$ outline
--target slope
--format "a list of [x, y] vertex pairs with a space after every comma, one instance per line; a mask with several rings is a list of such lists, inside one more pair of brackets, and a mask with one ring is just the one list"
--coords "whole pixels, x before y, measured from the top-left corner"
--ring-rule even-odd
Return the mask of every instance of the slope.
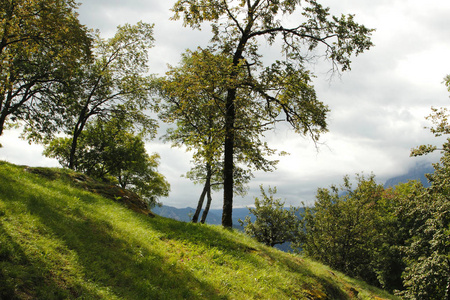
[[308, 259], [291, 255], [261, 245], [237, 231], [225, 230], [218, 226], [192, 224], [132, 211], [122, 204], [82, 188], [71, 180], [74, 174], [66, 170], [49, 169], [45, 172], [28, 172], [29, 168], [0, 161], [0, 299], [243, 299], [394, 299], [386, 293], [344, 276]]

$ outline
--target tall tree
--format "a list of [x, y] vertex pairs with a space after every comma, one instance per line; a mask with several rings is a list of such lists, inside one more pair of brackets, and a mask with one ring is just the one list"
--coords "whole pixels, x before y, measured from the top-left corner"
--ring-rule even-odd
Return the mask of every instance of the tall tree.
[[[321, 133], [326, 131], [326, 115], [328, 108], [318, 100], [311, 82], [311, 72], [307, 70], [307, 62], [310, 55], [316, 55], [317, 49], [324, 49], [326, 57], [331, 60], [333, 70], [337, 69], [346, 70], [350, 68], [350, 58], [353, 53], [358, 54], [369, 48], [372, 44], [369, 37], [372, 30], [356, 23], [351, 15], [338, 17], [330, 16], [329, 10], [313, 0], [304, 1], [302, 7], [299, 0], [244, 0], [238, 1], [216, 0], [178, 0], [173, 7], [175, 19], [184, 17], [184, 25], [199, 29], [204, 21], [211, 24], [213, 35], [212, 41], [215, 51], [229, 57], [232, 66], [226, 76], [225, 109], [224, 129], [225, 133], [224, 150], [224, 195], [222, 225], [226, 227], [232, 227], [234, 153], [236, 144], [236, 117], [239, 112], [237, 102], [241, 99], [240, 95], [245, 94], [249, 99], [251, 109], [262, 118], [275, 120], [282, 117], [291, 124], [294, 130], [302, 134], [309, 134], [315, 142]], [[263, 37], [273, 47], [281, 42], [280, 51], [286, 58], [282, 61], [275, 61], [271, 66], [264, 66], [258, 43]], [[300, 16], [305, 20], [301, 23], [292, 27], [283, 24], [284, 16], [293, 14], [299, 6], [302, 10]]]
[[[165, 101], [161, 104], [160, 118], [169, 123], [175, 123], [176, 127], [168, 129], [165, 139], [172, 142], [174, 146], [186, 146], [188, 150], [194, 151], [193, 156], [194, 168], [186, 174], [192, 181], [204, 183], [204, 187], [200, 197], [196, 211], [193, 216], [193, 222], [197, 222], [206, 196], [208, 200], [201, 221], [205, 221], [211, 202], [211, 188], [220, 189], [223, 185], [223, 148], [225, 133], [223, 124], [225, 119], [225, 97], [227, 86], [226, 82], [228, 74], [232, 66], [231, 61], [227, 55], [214, 54], [208, 49], [199, 49], [195, 51], [188, 51], [183, 56], [180, 67], [171, 67], [166, 77], [159, 80], [159, 89]], [[240, 108], [236, 117], [235, 136], [237, 141], [235, 155], [236, 165], [234, 169], [234, 176], [238, 183], [234, 185], [234, 192], [241, 195], [246, 193], [246, 184], [251, 178], [253, 169], [269, 171], [273, 169], [277, 162], [276, 160], [269, 160], [264, 157], [275, 152], [259, 139], [259, 133], [264, 130], [249, 102], [249, 98], [241, 92], [241, 98], [236, 105]]]
[[77, 6], [73, 0], [6, 0], [0, 2], [0, 136], [8, 122], [16, 124], [19, 119], [27, 121], [35, 112], [36, 104], [49, 103], [53, 101], [52, 95], [60, 92], [68, 78], [70, 78], [78, 68], [80, 63], [89, 58], [91, 41], [87, 29], [79, 23], [75, 10]]
[[[58, 132], [62, 132], [72, 137], [72, 141], [69, 164], [69, 168], [76, 168], [76, 151], [78, 140], [85, 126], [92, 117], [97, 116], [107, 120], [115, 111], [126, 110], [128, 118], [135, 123], [135, 130], [144, 132], [152, 136], [156, 129], [156, 122], [144, 112], [152, 106], [149, 95], [152, 82], [152, 76], [148, 75], [148, 50], [153, 44], [153, 25], [141, 22], [135, 25], [129, 25], [119, 26], [115, 35], [109, 39], [102, 39], [97, 31], [95, 36], [93, 54], [95, 59], [78, 68], [76, 74], [69, 83], [69, 88], [65, 89], [63, 94], [58, 96], [58, 106], [45, 106], [39, 107], [40, 115], [28, 125], [29, 139], [47, 142]], [[49, 123], [45, 120], [55, 120]]]

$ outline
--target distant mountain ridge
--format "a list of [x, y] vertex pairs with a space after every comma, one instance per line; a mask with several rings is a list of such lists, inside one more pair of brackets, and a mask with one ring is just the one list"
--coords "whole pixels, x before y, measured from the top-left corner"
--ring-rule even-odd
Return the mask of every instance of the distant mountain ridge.
[[[161, 207], [156, 207], [152, 209], [154, 213], [161, 216], [171, 218], [180, 221], [188, 222], [191, 221], [192, 216], [195, 212], [195, 208], [188, 207], [186, 208], [178, 208], [170, 206], [164, 205]], [[217, 225], [221, 224], [222, 209], [210, 209], [205, 223]], [[240, 227], [238, 221], [240, 219], [244, 219], [249, 213], [248, 208], [233, 208], [233, 223], [235, 227]]]
[[425, 174], [429, 174], [434, 172], [434, 169], [432, 165], [428, 163], [424, 163], [420, 164], [416, 164], [416, 166], [408, 171], [408, 173], [388, 179], [385, 183], [384, 188], [393, 187], [400, 183], [405, 183], [409, 181], [410, 180], [417, 180], [421, 182], [425, 187], [429, 187], [430, 185], [429, 181], [428, 180], [425, 176]]
[[[384, 185], [385, 188], [392, 187], [400, 183], [405, 183], [411, 180], [417, 180], [421, 181], [423, 185], [427, 187], [430, 185], [424, 174], [433, 173], [434, 171], [433, 166], [429, 163], [418, 163], [405, 174], [388, 179]], [[195, 212], [195, 208], [188, 207], [186, 208], [180, 208], [164, 205], [161, 207], [156, 207], [152, 210], [155, 214], [181, 221], [189, 222], [192, 216]], [[233, 223], [236, 228], [242, 229], [238, 222], [239, 219], [243, 220], [249, 213], [248, 208], [233, 208]], [[222, 209], [211, 209], [208, 214], [206, 221], [206, 223], [218, 225], [221, 224]]]

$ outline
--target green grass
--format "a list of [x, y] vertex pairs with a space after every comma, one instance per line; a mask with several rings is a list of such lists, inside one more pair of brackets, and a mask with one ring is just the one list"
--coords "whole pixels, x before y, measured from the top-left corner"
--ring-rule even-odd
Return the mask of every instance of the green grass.
[[0, 299], [244, 299], [396, 299], [390, 295], [305, 258], [285, 253], [262, 245], [235, 230], [226, 230], [218, 226], [185, 223], [160, 217], [152, 217], [129, 210], [124, 205], [76, 187], [70, 180], [70, 171], [58, 169], [43, 169], [37, 174], [26, 172], [27, 168], [0, 161]]

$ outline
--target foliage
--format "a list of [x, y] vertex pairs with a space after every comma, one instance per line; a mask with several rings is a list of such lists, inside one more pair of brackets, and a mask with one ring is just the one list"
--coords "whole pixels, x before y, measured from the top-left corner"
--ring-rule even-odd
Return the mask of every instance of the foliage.
[[[186, 151], [193, 151], [193, 162], [195, 166], [187, 173], [187, 177], [196, 182], [204, 183], [205, 187], [199, 201], [199, 205], [193, 220], [196, 221], [196, 216], [200, 211], [205, 193], [211, 198], [211, 188], [220, 189], [223, 185], [223, 150], [225, 135], [223, 123], [225, 119], [225, 94], [227, 87], [227, 77], [232, 67], [230, 59], [225, 55], [216, 55], [205, 49], [199, 49], [193, 52], [188, 50], [183, 56], [182, 65], [176, 68], [171, 67], [166, 77], [159, 80], [159, 88], [161, 96], [165, 99], [161, 106], [160, 118], [167, 122], [176, 124], [176, 128], [169, 128], [165, 136], [166, 140], [172, 142], [174, 146], [186, 146]], [[246, 191], [246, 184], [252, 176], [251, 169], [269, 171], [273, 170], [277, 162], [266, 159], [265, 157], [274, 154], [275, 150], [268, 148], [267, 144], [260, 140], [258, 135], [264, 127], [257, 118], [248, 97], [242, 94], [237, 103], [238, 109], [235, 134], [236, 142], [234, 177], [236, 181], [234, 188], [236, 194], [244, 195]]]
[[[272, 128], [275, 122], [285, 119], [299, 133], [309, 135], [316, 141], [321, 133], [326, 131], [326, 116], [328, 109], [316, 96], [314, 88], [311, 83], [312, 74], [307, 68], [307, 62], [311, 55], [317, 55], [317, 50], [325, 48], [325, 56], [332, 61], [332, 69], [346, 70], [350, 68], [350, 57], [370, 48], [371, 44], [370, 38], [371, 30], [355, 22], [353, 16], [334, 17], [329, 15], [329, 10], [313, 0], [307, 1], [300, 7], [300, 1], [256, 0], [230, 2], [219, 0], [208, 1], [202, 0], [179, 0], [173, 5], [174, 19], [183, 18], [185, 26], [199, 29], [204, 21], [211, 24], [213, 37], [211, 51], [218, 56], [224, 56], [230, 63], [223, 73], [217, 75], [224, 84], [224, 93], [219, 95], [224, 100], [224, 119], [222, 123], [224, 130], [224, 166], [223, 171], [224, 185], [223, 226], [232, 227], [232, 213], [235, 159], [234, 151], [238, 141], [236, 133], [240, 112], [243, 106], [252, 112], [247, 129], [255, 127], [256, 134], [248, 135], [246, 149], [256, 149], [253, 143], [266, 130]], [[259, 47], [259, 43], [264, 37], [271, 47], [281, 38], [281, 53], [285, 59], [276, 61], [265, 67]], [[302, 11], [299, 17], [303, 18], [303, 22], [292, 27], [283, 24], [287, 16], [294, 14], [298, 6]], [[245, 101], [249, 105], [239, 106], [239, 101]]]
[[[441, 146], [442, 156], [439, 163], [434, 164], [435, 173], [426, 175], [431, 184], [430, 188], [425, 188], [418, 182], [410, 182], [397, 185], [393, 188], [385, 189], [375, 184], [372, 177], [367, 180], [358, 176], [358, 187], [353, 191], [346, 176], [342, 191], [333, 186], [331, 190], [319, 189], [315, 206], [305, 210], [299, 246], [310, 256], [350, 275], [360, 277], [367, 281], [392, 291], [396, 290], [404, 299], [449, 299], [450, 295], [450, 225], [449, 176], [448, 170], [450, 166], [450, 138]], [[448, 121], [448, 110], [444, 108], [438, 109], [433, 108], [432, 113], [428, 118], [434, 125], [430, 130], [437, 137], [450, 133]], [[411, 150], [411, 156], [420, 156], [439, 149], [433, 145], [422, 145]], [[450, 77], [446, 77], [446, 85], [450, 87]]]
[[[214, 170], [214, 178], [213, 182], [222, 183], [223, 179], [222, 165], [223, 151], [225, 108], [224, 96], [228, 86], [226, 82], [228, 74], [232, 68], [230, 59], [225, 55], [215, 55], [207, 49], [199, 49], [195, 51], [188, 51], [183, 56], [182, 64], [176, 68], [171, 66], [165, 78], [160, 80], [160, 92], [165, 101], [162, 105], [160, 116], [164, 121], [176, 124], [176, 128], [170, 128], [165, 136], [165, 140], [172, 141], [177, 147], [186, 146], [188, 151], [194, 151], [193, 158], [196, 166], [210, 164]], [[263, 142], [256, 140], [258, 136], [254, 137], [255, 141], [249, 139], [260, 131], [263, 125], [258, 123], [255, 113], [245, 95], [242, 95], [238, 104], [239, 114], [236, 119], [237, 126], [235, 132], [237, 142], [235, 157], [238, 169], [235, 173], [235, 177], [238, 181], [235, 187], [236, 194], [245, 194], [245, 183], [249, 181], [251, 174], [248, 170], [239, 167], [239, 165], [265, 171], [272, 170], [277, 161], [268, 161], [264, 156], [273, 154], [274, 150], [270, 149]], [[187, 176], [196, 181], [202, 177], [194, 169]], [[254, 148], [248, 148], [249, 143]]]
[[69, 168], [77, 169], [76, 155], [78, 139], [89, 120], [96, 116], [105, 119], [110, 118], [118, 111], [127, 111], [126, 117], [135, 124], [135, 131], [154, 136], [157, 123], [144, 112], [152, 106], [149, 95], [152, 83], [152, 77], [148, 75], [148, 48], [153, 45], [153, 25], [141, 22], [135, 25], [129, 25], [119, 26], [115, 35], [109, 39], [102, 39], [97, 31], [95, 36], [93, 53], [95, 58], [77, 69], [64, 94], [58, 99], [57, 106], [39, 106], [40, 115], [29, 124], [27, 129], [28, 139], [48, 143], [56, 134], [61, 132], [72, 137], [72, 143], [70, 151]]
[[[77, 170], [98, 178], [114, 178], [121, 187], [129, 189], [135, 192], [148, 202], [152, 206], [158, 203], [158, 198], [168, 196], [170, 185], [161, 174], [157, 172], [159, 154], [148, 155], [141, 135], [136, 136], [129, 132], [133, 127], [131, 122], [123, 114], [116, 115], [108, 121], [100, 119], [87, 124], [86, 128], [79, 138], [79, 145], [76, 152], [77, 162]], [[46, 156], [58, 159], [62, 166], [68, 167], [70, 159], [71, 138], [59, 138], [53, 140], [47, 147], [44, 152]]]
[[377, 276], [378, 285], [392, 292], [399, 291], [404, 289], [404, 284], [402, 276], [407, 264], [404, 253], [403, 248], [411, 237], [410, 229], [411, 225], [414, 221], [409, 214], [405, 213], [421, 196], [426, 190], [420, 181], [410, 181], [406, 183], [400, 183], [392, 188], [384, 189], [382, 200], [377, 210], [381, 218], [381, 225], [377, 230], [381, 242], [377, 246], [374, 250], [374, 260], [372, 264]]
[[[448, 170], [450, 166], [450, 138], [447, 138], [441, 149], [442, 154], [439, 163], [434, 164], [435, 172], [428, 176], [432, 186], [422, 196], [407, 212], [415, 220], [411, 225], [411, 239], [405, 249], [408, 264], [404, 276], [406, 289], [403, 293], [404, 297], [411, 299], [421, 298], [432, 299], [450, 299], [450, 197], [450, 179]], [[429, 130], [437, 137], [450, 133], [450, 126], [448, 120], [449, 114], [446, 108], [437, 109], [432, 107], [432, 114], [428, 117], [434, 125]], [[415, 156], [427, 154], [438, 149], [432, 145], [423, 145], [411, 150], [411, 155]], [[446, 76], [445, 83], [450, 92], [450, 76]]]
[[[5, 299], [306, 299], [310, 298], [347, 299], [397, 299], [391, 295], [331, 270], [323, 265], [266, 247], [238, 231], [221, 229], [221, 227], [180, 222], [160, 217], [151, 218], [126, 209], [118, 203], [72, 186], [60, 177], [48, 178], [27, 172], [22, 168], [0, 161], [0, 298]], [[70, 170], [51, 169], [56, 173], [74, 173]]]
[[314, 207], [306, 208], [302, 216], [302, 226], [300, 242], [297, 246], [309, 256], [349, 275], [358, 277], [373, 284], [377, 282], [377, 272], [374, 268], [373, 262], [377, 261], [376, 250], [383, 242], [380, 234], [383, 224], [382, 216], [380, 214], [380, 207], [383, 201], [383, 186], [376, 183], [374, 174], [367, 178], [357, 175], [358, 186], [353, 189], [349, 177], [344, 177], [344, 182], [341, 188], [332, 185], [330, 189], [322, 188], [318, 189]]
[[349, 275], [358, 277], [370, 283], [392, 292], [404, 290], [407, 284], [402, 277], [410, 265], [410, 261], [405, 260], [405, 250], [410, 241], [414, 239], [413, 229], [420, 220], [427, 217], [414, 212], [418, 206], [426, 205], [423, 198], [427, 191], [420, 182], [414, 181], [399, 184], [393, 188], [384, 189], [382, 185], [376, 184], [374, 174], [368, 178], [357, 176], [358, 186], [353, 190], [348, 177], [344, 177], [344, 184], [340, 189], [334, 186], [330, 189], [319, 189], [314, 207], [306, 208], [303, 216], [299, 242], [296, 246], [308, 255], [328, 265]]
[[0, 136], [8, 123], [16, 125], [19, 120], [28, 121], [39, 114], [38, 106], [46, 106], [56, 102], [55, 97], [60, 94], [65, 87], [65, 83], [75, 74], [76, 69], [89, 58], [91, 39], [86, 28], [80, 24], [75, 11], [77, 6], [73, 0], [15, 0], [13, 1], [1, 1], [0, 6]]
[[264, 190], [263, 186], [261, 184], [260, 189], [262, 196], [262, 201], [257, 196], [255, 199], [255, 208], [248, 207], [251, 214], [255, 216], [256, 220], [252, 222], [251, 217], [247, 216], [244, 220], [245, 221], [239, 220], [241, 226], [244, 226], [245, 233], [255, 238], [260, 242], [272, 247], [277, 244], [281, 244], [287, 242], [292, 242], [296, 239], [300, 222], [297, 214], [299, 209], [291, 206], [289, 210], [284, 208], [284, 203], [279, 199], [275, 199], [274, 196], [277, 192], [276, 188], [268, 188], [268, 195]]
[[410, 228], [411, 237], [406, 245], [403, 249], [407, 266], [403, 275], [404, 279], [405, 290], [400, 294], [407, 299], [448, 299], [450, 286], [450, 259], [450, 219], [449, 215], [450, 209], [450, 202], [447, 195], [431, 193], [429, 195], [425, 194], [420, 197], [408, 211], [404, 211], [413, 221]]

